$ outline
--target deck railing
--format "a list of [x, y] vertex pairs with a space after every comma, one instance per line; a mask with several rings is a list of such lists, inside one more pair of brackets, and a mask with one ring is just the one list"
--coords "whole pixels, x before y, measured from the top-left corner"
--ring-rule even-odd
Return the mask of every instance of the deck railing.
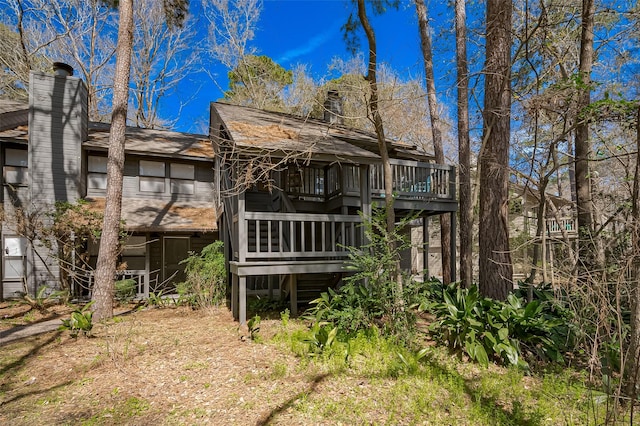
[[246, 259], [253, 259], [262, 258], [266, 259], [299, 258], [343, 258], [349, 256], [345, 246], [361, 246], [363, 239], [360, 216], [351, 215], [287, 213], [257, 212], [245, 212], [247, 236], [241, 243]]
[[[393, 192], [398, 199], [417, 199], [428, 198], [455, 199], [455, 169], [451, 166], [400, 160], [390, 160], [393, 178]], [[371, 189], [373, 197], [384, 197], [384, 176], [382, 165], [375, 164], [371, 168]]]
[[577, 233], [577, 228], [575, 219], [570, 217], [566, 217], [562, 218], [557, 218], [559, 219], [551, 218], [546, 220], [548, 235], [558, 235], [562, 234], [563, 230], [569, 233]]

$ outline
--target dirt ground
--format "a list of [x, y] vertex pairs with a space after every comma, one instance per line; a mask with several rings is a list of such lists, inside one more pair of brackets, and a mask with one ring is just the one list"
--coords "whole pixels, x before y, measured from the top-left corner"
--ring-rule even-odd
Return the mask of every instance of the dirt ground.
[[[11, 425], [65, 424], [255, 424], [276, 423], [289, 424], [287, 411], [297, 399], [320, 381], [314, 374], [299, 370], [297, 358], [279, 351], [274, 345], [254, 343], [241, 333], [227, 310], [193, 311], [187, 308], [141, 310], [95, 326], [92, 337], [71, 338], [67, 331], [56, 331], [28, 338], [6, 345], [0, 350], [0, 424]], [[28, 308], [4, 305], [0, 308], [1, 330], [20, 322]], [[263, 321], [260, 333], [266, 338], [282, 326], [280, 321]], [[40, 320], [63, 314], [53, 309], [48, 316], [37, 312], [32, 315]]]

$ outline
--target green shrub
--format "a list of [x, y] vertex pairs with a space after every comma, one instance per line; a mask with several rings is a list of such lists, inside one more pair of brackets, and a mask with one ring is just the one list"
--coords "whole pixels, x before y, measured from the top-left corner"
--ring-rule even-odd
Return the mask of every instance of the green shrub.
[[136, 286], [136, 281], [130, 278], [128, 279], [119, 280], [115, 282], [115, 297], [117, 301], [122, 302], [127, 302], [131, 301], [135, 297], [137, 293]]
[[[349, 268], [354, 273], [343, 279], [344, 285], [336, 291], [330, 289], [319, 298], [311, 302], [312, 306], [306, 317], [318, 323], [328, 323], [349, 334], [375, 326], [379, 327], [384, 333], [404, 341], [410, 340], [415, 324], [415, 313], [408, 307], [414, 303], [415, 289], [409, 276], [402, 276], [402, 294], [398, 294], [398, 287], [393, 274], [400, 251], [408, 247], [409, 243], [400, 231], [410, 219], [400, 224], [393, 234], [387, 233], [385, 213], [381, 210], [375, 210], [370, 220], [363, 220], [364, 230], [368, 243], [361, 247], [347, 247], [349, 254]], [[389, 240], [395, 241], [395, 248], [390, 248]]]
[[224, 262], [223, 245], [222, 241], [217, 241], [203, 248], [200, 254], [191, 252], [189, 257], [181, 262], [186, 265], [185, 270], [187, 280], [178, 286], [178, 292], [185, 304], [188, 304], [195, 308], [199, 308], [213, 306], [218, 306], [226, 300], [226, 271]]

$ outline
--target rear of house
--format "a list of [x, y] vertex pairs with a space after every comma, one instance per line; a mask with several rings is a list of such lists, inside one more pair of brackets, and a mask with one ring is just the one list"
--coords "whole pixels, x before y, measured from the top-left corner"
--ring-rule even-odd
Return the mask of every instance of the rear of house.
[[[35, 293], [42, 285], [57, 289], [62, 281], [76, 297], [89, 297], [97, 254], [97, 241], [90, 239], [65, 259], [61, 258], [56, 242], [39, 238], [36, 228], [51, 227], [56, 203], [82, 203], [88, 212], [103, 212], [104, 206], [109, 125], [88, 122], [86, 110], [86, 88], [80, 79], [64, 74], [32, 73], [29, 105], [0, 99], [0, 160], [3, 166], [2, 185], [3, 220], [2, 225], [2, 286], [0, 294], [3, 298], [13, 297], [22, 292]], [[180, 263], [189, 255], [217, 239], [216, 214], [213, 201], [214, 192], [213, 151], [207, 136], [148, 129], [127, 128], [122, 209], [123, 229], [128, 235], [119, 260], [119, 277], [136, 279], [138, 296], [145, 297], [152, 291], [169, 291], [184, 278], [184, 265]]]

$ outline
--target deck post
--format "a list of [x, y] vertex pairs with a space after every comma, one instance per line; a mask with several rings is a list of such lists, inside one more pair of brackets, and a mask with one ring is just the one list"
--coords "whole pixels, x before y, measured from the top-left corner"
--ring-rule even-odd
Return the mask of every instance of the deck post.
[[452, 282], [456, 282], [456, 264], [457, 248], [456, 237], [457, 233], [456, 224], [457, 215], [455, 211], [450, 213], [451, 218], [450, 221], [451, 224], [450, 229], [450, 274]]
[[423, 219], [423, 267], [424, 275], [423, 280], [424, 282], [428, 281], [430, 273], [429, 272], [429, 216], [424, 216]]
[[290, 307], [291, 315], [297, 316], [298, 312], [297, 295], [297, 274], [289, 274], [290, 286]]
[[235, 320], [239, 319], [238, 318], [238, 300], [239, 302], [238, 293], [238, 275], [231, 273], [232, 280], [231, 297], [231, 308], [232, 314]]
[[[150, 256], [150, 240], [151, 238], [150, 233], [145, 233], [145, 266], [144, 289], [144, 297], [145, 299], [149, 297], [150, 289], [150, 277], [151, 279], [150, 272], [151, 265]], [[156, 290], [154, 288], [154, 293]]]
[[239, 286], [239, 322], [241, 326], [246, 324], [247, 313], [246, 306], [247, 308], [246, 288], [246, 284], [247, 280], [246, 276], [238, 276]]

